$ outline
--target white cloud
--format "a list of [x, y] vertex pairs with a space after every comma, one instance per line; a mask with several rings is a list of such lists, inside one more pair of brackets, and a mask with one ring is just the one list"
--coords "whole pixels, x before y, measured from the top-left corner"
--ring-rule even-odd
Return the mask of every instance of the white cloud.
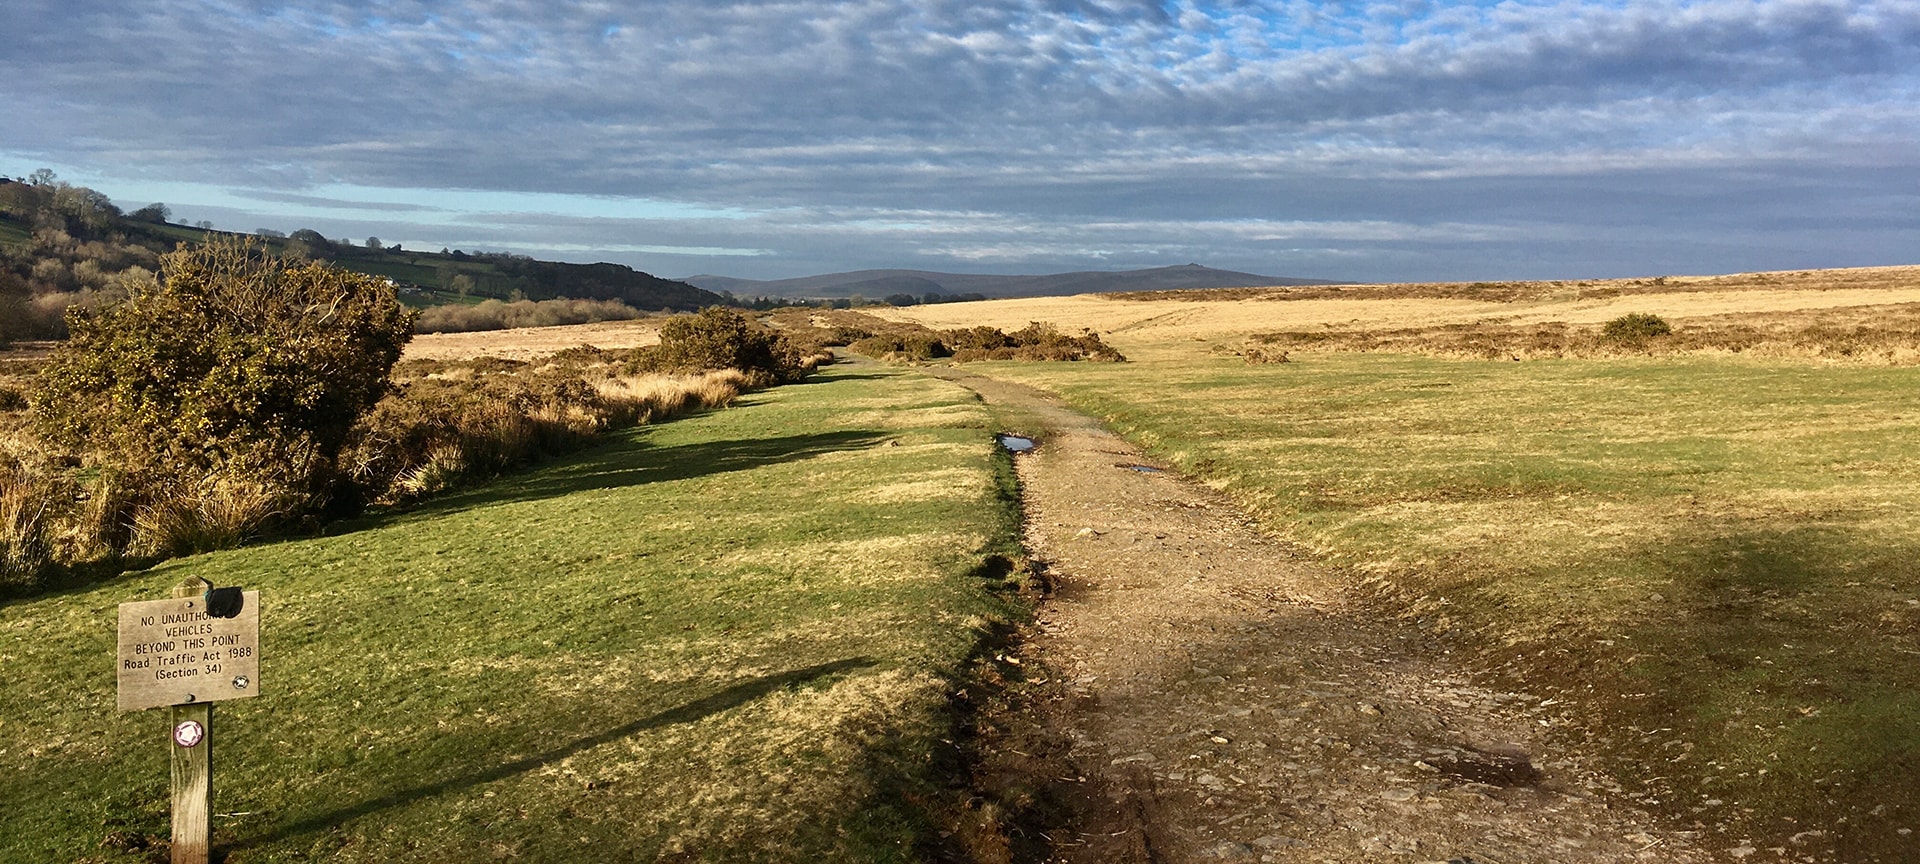
[[[1894, 182], [1864, 209], [1845, 202], [1884, 179], [1920, 174], [1920, 3], [1913, 0], [1453, 4], [1071, 0], [881, 2], [351, 2], [19, 0], [0, 34], [1, 172], [68, 163], [131, 184], [163, 181], [255, 190], [250, 199], [206, 202], [253, 221], [281, 212], [397, 236], [485, 223], [485, 237], [575, 251], [557, 232], [580, 229], [565, 216], [621, 218], [659, 237], [593, 235], [609, 253], [643, 257], [653, 247], [769, 250], [757, 264], [883, 265], [908, 256], [1068, 265], [1173, 250], [1250, 269], [1281, 240], [1221, 228], [1211, 246], [1196, 225], [1297, 225], [1376, 249], [1408, 278], [1516, 261], [1571, 276], [1578, 267], [1631, 269], [1652, 258], [1695, 269], [1764, 267], [1743, 254], [1815, 264], [1886, 263], [1912, 256], [1916, 188]], [[1615, 258], [1540, 246], [1539, 236], [1587, 236], [1633, 224], [1657, 226], [1632, 239], [1594, 243]], [[1844, 243], [1767, 215], [1786, 210], [1856, 222]], [[1046, 242], [952, 240], [990, 220]], [[537, 215], [510, 225], [470, 216], [505, 209]], [[1376, 237], [1354, 233], [1364, 225], [1421, 226]], [[1732, 212], [1769, 189], [1775, 205]], [[1352, 267], [1350, 248], [1327, 252]]]

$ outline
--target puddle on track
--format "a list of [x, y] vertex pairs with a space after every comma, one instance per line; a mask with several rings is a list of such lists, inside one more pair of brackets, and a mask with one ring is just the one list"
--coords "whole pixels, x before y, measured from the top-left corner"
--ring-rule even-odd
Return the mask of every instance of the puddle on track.
[[1141, 473], [1154, 474], [1165, 473], [1165, 469], [1142, 464], [1124, 463], [1119, 463], [1114, 467], [1135, 471]]
[[1033, 439], [1028, 437], [1002, 433], [995, 436], [999, 444], [1009, 451], [1017, 454], [1033, 450], [1037, 445]]

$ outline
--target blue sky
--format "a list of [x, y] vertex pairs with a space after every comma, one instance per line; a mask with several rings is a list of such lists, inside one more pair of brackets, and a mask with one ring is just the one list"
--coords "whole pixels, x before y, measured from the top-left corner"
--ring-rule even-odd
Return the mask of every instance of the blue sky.
[[1570, 278], [1920, 262], [1920, 0], [1531, 3], [1045, 0], [638, 2], [357, 2], [10, 0], [0, 21], [0, 175], [48, 167], [131, 208], [162, 200], [181, 218], [235, 230], [316, 228], [329, 236], [625, 263], [666, 276], [707, 272], [764, 279], [875, 266], [1007, 273], [1197, 263], [1274, 275], [1376, 280]]

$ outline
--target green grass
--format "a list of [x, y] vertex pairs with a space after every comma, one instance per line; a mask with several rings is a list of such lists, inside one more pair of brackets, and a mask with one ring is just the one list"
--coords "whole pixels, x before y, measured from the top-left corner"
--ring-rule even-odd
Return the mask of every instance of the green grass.
[[1847, 860], [1900, 860], [1920, 842], [1895, 832], [1920, 820], [1920, 684], [1920, 424], [1920, 370], [1703, 359], [1487, 362], [1370, 354], [1316, 354], [1289, 364], [1253, 366], [1211, 357], [1119, 365], [989, 365], [983, 371], [1052, 388], [1176, 465], [1235, 495], [1276, 532], [1305, 544], [1409, 617], [1479, 648], [1483, 664], [1535, 692], [1565, 695], [1639, 796], [1690, 820], [1780, 838], [1818, 827]]
[[207, 242], [208, 237], [218, 232], [174, 223], [141, 223], [144, 229], [158, 236], [180, 242], [197, 243]]
[[376, 257], [344, 257], [336, 263], [360, 272], [392, 278], [399, 281], [439, 288], [438, 268], [417, 264], [398, 256]]
[[736, 407], [626, 434], [607, 446], [410, 512], [366, 521], [327, 536], [183, 559], [115, 584], [0, 606], [0, 657], [9, 708], [0, 718], [0, 861], [140, 859], [100, 844], [116, 832], [165, 835], [165, 711], [115, 714], [112, 669], [114, 605], [159, 596], [188, 574], [263, 591], [262, 696], [216, 708], [216, 842], [231, 863], [280, 861], [915, 860], [934, 836], [952, 680], [985, 634], [1021, 610], [978, 573], [987, 554], [1005, 550], [1012, 523], [985, 411], [965, 390], [911, 373], [828, 371], [814, 382], [755, 394]]
[[28, 241], [31, 236], [30, 227], [24, 223], [16, 221], [0, 214], [0, 246], [9, 246], [22, 244]]

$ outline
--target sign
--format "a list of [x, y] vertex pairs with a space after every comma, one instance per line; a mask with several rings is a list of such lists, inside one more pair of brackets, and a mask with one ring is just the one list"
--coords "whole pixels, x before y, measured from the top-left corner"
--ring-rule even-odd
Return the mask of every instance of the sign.
[[226, 619], [209, 615], [203, 595], [119, 604], [117, 658], [118, 708], [123, 711], [252, 697], [259, 694], [259, 591], [244, 591], [238, 615]]

